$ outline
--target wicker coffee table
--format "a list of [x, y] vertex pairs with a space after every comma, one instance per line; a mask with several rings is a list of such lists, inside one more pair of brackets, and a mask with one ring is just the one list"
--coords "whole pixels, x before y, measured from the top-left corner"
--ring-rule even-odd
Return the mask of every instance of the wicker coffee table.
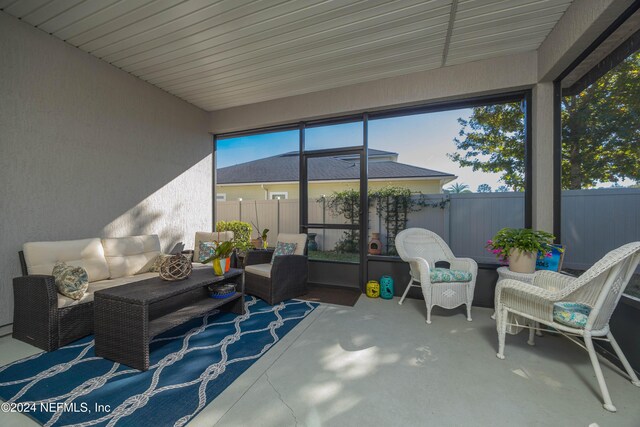
[[[94, 292], [94, 307], [95, 354], [102, 357], [145, 371], [149, 369], [149, 345], [151, 338], [187, 321], [216, 309], [244, 315], [244, 275], [242, 269], [232, 269], [223, 276], [214, 276], [212, 268], [198, 268], [185, 280], [174, 282], [165, 281], [158, 277]], [[214, 299], [209, 297], [207, 286], [216, 283], [235, 283], [237, 292], [228, 298]]]

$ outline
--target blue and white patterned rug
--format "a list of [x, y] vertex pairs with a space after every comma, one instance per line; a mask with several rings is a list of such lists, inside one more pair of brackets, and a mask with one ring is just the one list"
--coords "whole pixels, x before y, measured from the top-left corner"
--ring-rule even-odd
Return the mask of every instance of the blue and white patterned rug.
[[305, 301], [289, 300], [273, 307], [256, 298], [248, 297], [245, 301], [246, 314], [241, 316], [229, 313], [213, 313], [193, 320], [160, 335], [153, 340], [150, 349], [150, 370], [143, 372], [95, 356], [93, 337], [87, 337], [50, 353], [40, 353], [0, 368], [0, 398], [7, 404], [30, 416], [45, 426], [63, 425], [84, 426], [182, 426], [188, 422], [251, 365], [271, 348], [297, 324], [319, 305]]

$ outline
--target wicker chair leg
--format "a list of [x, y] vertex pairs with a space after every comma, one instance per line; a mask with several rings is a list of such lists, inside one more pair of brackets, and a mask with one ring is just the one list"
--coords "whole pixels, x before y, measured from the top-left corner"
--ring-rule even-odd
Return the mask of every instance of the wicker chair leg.
[[506, 334], [508, 313], [508, 309], [505, 307], [499, 307], [496, 309], [501, 311], [497, 318], [498, 324], [498, 335], [499, 347], [497, 355], [498, 359], [505, 359], [504, 353]]
[[425, 303], [427, 310], [427, 315], [426, 322], [427, 324], [431, 324], [431, 311], [433, 307], [432, 300], [431, 289], [431, 285], [424, 285], [426, 284], [421, 282], [420, 285], [424, 297]]
[[529, 332], [529, 337], [527, 343], [527, 344], [531, 346], [535, 346], [535, 336], [537, 328], [537, 322], [531, 322]]
[[631, 380], [632, 384], [640, 388], [640, 381], [637, 376], [635, 372], [629, 363], [626, 357], [619, 346], [617, 342], [614, 338], [610, 331], [607, 335], [614, 350], [624, 367]]
[[472, 321], [471, 313], [471, 309], [472, 305], [471, 302], [469, 302], [466, 304], [467, 312], [467, 321]]
[[398, 303], [401, 306], [408, 293], [411, 287], [412, 287], [413, 279], [410, 279], [410, 280], [401, 298]]
[[617, 410], [613, 404], [604, 378], [592, 340], [591, 336], [585, 332], [584, 341], [591, 360], [602, 395], [603, 402], [603, 407], [607, 410], [611, 412], [616, 412]]

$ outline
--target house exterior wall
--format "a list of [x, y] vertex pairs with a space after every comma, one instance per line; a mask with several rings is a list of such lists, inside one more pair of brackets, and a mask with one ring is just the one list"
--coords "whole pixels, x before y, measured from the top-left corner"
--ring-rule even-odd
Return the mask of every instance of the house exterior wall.
[[211, 138], [207, 131], [209, 114], [45, 33], [4, 13], [0, 12], [0, 172], [0, 326], [11, 323], [13, 307], [12, 277], [21, 275], [18, 254], [24, 242], [142, 234], [159, 234], [164, 252], [181, 242], [188, 248], [192, 245], [195, 231], [211, 229], [211, 193], [207, 184], [211, 179]]
[[[227, 201], [237, 201], [240, 197], [243, 200], [266, 200], [268, 192], [287, 192], [289, 199], [299, 199], [299, 185], [290, 183], [292, 184], [265, 184], [264, 189], [259, 185], [220, 185], [216, 186], [216, 190], [217, 194], [224, 193]], [[379, 189], [388, 186], [397, 186], [408, 188], [413, 192], [427, 194], [436, 194], [442, 192], [441, 180], [392, 180], [388, 181], [369, 181], [369, 189]], [[357, 181], [349, 182], [329, 182], [317, 183], [311, 182], [309, 186], [309, 198], [318, 198], [322, 196], [349, 189], [358, 189], [359, 185]]]

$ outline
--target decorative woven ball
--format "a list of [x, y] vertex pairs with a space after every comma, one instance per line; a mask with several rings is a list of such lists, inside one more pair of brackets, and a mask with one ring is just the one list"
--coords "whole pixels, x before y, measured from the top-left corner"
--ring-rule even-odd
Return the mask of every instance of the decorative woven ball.
[[188, 258], [180, 254], [176, 254], [166, 259], [161, 265], [159, 274], [162, 279], [169, 281], [175, 281], [187, 278], [192, 273], [192, 265]]

